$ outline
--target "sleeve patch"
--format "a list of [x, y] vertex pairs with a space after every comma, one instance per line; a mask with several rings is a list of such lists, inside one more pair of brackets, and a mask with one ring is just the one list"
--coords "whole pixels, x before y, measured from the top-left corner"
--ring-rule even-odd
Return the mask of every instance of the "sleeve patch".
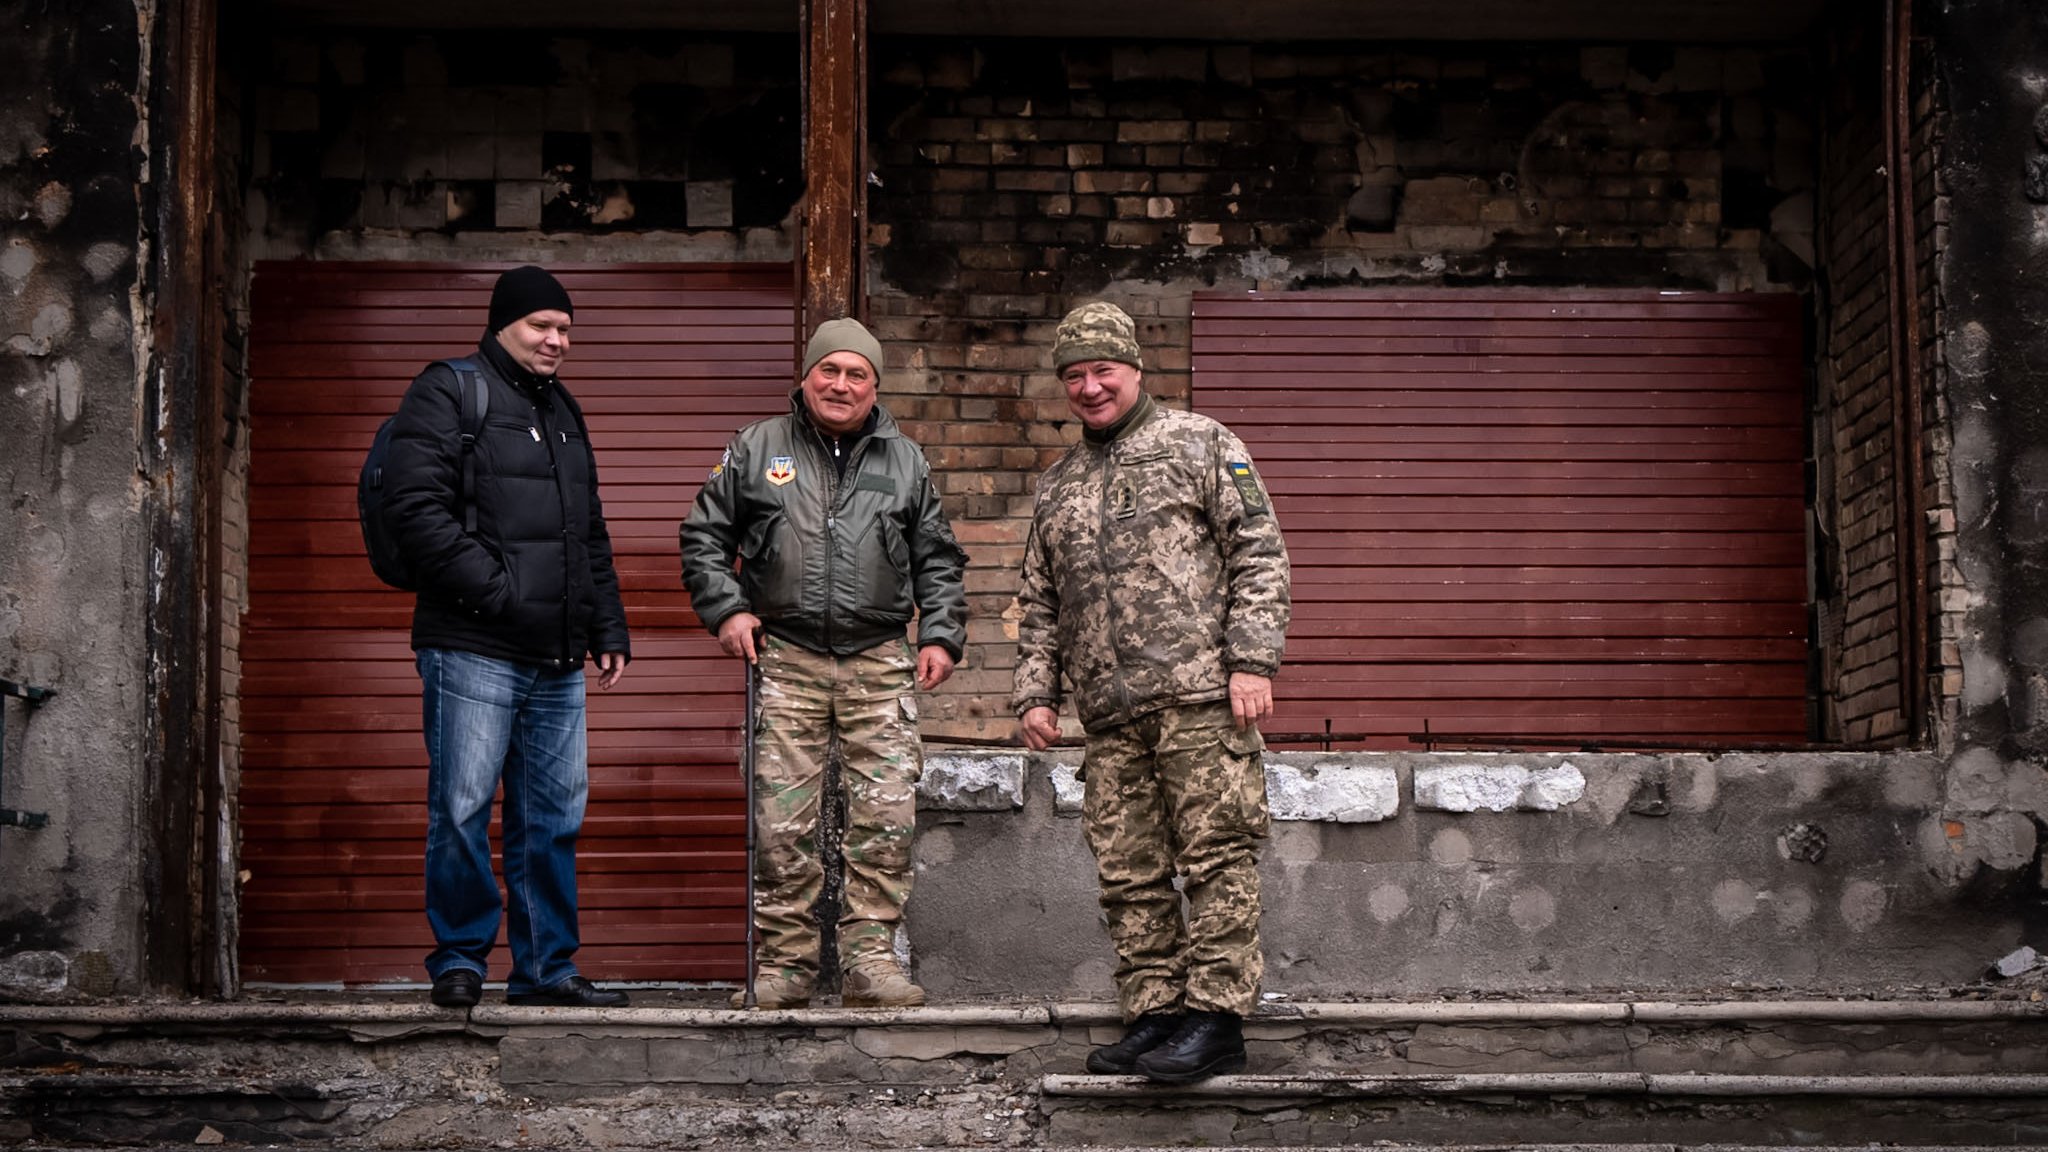
[[714, 480], [722, 476], [731, 459], [731, 450], [729, 446], [724, 451], [719, 462], [711, 469], [708, 479]]
[[1254, 471], [1248, 462], [1229, 461], [1227, 468], [1249, 515], [1263, 514], [1268, 508], [1267, 498]]

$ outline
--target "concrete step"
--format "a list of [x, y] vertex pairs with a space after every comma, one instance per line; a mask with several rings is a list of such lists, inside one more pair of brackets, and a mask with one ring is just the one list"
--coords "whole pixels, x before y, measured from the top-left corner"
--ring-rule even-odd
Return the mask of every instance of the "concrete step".
[[1134, 1079], [1081, 1075], [1086, 1050], [1121, 1032], [1108, 1004], [971, 1004], [888, 1011], [831, 1009], [745, 1013], [693, 1005], [590, 1011], [481, 1005], [467, 1012], [362, 997], [337, 1003], [144, 1004], [0, 1009], [0, 1138], [131, 1143], [195, 1140], [207, 1129], [236, 1142], [345, 1141], [386, 1147], [569, 1144], [591, 1147], [858, 1147], [1164, 1143], [1264, 1145], [1393, 1141], [1925, 1142], [2048, 1143], [2048, 1005], [2024, 1000], [1667, 1001], [1332, 1003], [1268, 1006], [1246, 1024], [1253, 1073], [1172, 1091]]
[[1047, 1139], [1064, 1144], [1178, 1140], [1188, 1143], [1248, 1147], [1291, 1144], [1342, 1145], [1388, 1141], [1495, 1140], [1696, 1142], [1712, 1140], [1767, 1144], [1852, 1140], [1894, 1146], [1966, 1140], [1992, 1144], [2048, 1140], [2048, 1076], [1755, 1076], [1561, 1072], [1427, 1076], [1226, 1076], [1183, 1088], [1167, 1088], [1133, 1077], [1050, 1075], [1038, 1085]]

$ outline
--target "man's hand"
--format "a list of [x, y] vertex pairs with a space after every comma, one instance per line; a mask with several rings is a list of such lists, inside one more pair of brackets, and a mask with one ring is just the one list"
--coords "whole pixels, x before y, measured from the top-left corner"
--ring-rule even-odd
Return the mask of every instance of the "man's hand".
[[1229, 678], [1228, 691], [1236, 727], [1242, 730], [1271, 715], [1273, 711], [1272, 681], [1266, 677], [1244, 672], [1232, 672]]
[[608, 691], [618, 683], [623, 676], [628, 662], [624, 654], [616, 651], [598, 654], [597, 661], [599, 673], [597, 685], [601, 691]]
[[762, 626], [759, 618], [750, 613], [742, 611], [734, 614], [720, 625], [717, 636], [721, 648], [729, 655], [741, 657], [751, 664], [757, 662], [758, 657], [756, 635]]
[[955, 667], [955, 662], [949, 651], [941, 645], [931, 644], [920, 647], [917, 663], [917, 685], [921, 690], [930, 691], [949, 678]]
[[1060, 738], [1058, 716], [1054, 709], [1038, 705], [1026, 711], [1020, 718], [1020, 732], [1026, 746], [1033, 751], [1044, 751]]

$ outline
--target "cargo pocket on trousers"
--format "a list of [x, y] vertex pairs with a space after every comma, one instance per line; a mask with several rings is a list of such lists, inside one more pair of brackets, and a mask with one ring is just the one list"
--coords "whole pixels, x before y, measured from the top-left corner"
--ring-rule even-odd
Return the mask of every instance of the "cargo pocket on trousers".
[[1224, 808], [1230, 813], [1227, 818], [1234, 828], [1255, 837], [1264, 838], [1269, 834], [1270, 822], [1263, 758], [1264, 741], [1256, 726], [1239, 729], [1233, 725], [1224, 728], [1219, 739], [1227, 764], [1226, 776], [1232, 795], [1224, 799]]
[[918, 724], [918, 703], [915, 695], [905, 695], [897, 698], [898, 713], [905, 733], [904, 743], [911, 750], [912, 764], [911, 783], [921, 782], [925, 761], [924, 751]]

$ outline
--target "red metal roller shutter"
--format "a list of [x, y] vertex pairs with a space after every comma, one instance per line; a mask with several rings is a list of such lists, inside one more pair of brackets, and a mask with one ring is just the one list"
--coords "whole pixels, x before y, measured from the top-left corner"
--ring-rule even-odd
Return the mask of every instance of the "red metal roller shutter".
[[1272, 490], [1294, 561], [1295, 614], [1275, 729], [1370, 733], [1372, 746], [1406, 749], [1420, 732], [1737, 744], [1807, 739], [1807, 632], [1803, 479], [1803, 341], [1798, 299], [1780, 295], [1445, 290], [1196, 297], [1193, 332], [1195, 404], [1242, 435]]
[[[418, 684], [408, 643], [411, 597], [378, 584], [362, 555], [352, 490], [367, 443], [424, 363], [474, 349], [500, 265], [260, 263], [253, 292], [250, 583], [242, 679], [243, 977], [278, 982], [420, 980], [430, 941], [422, 904], [425, 775]], [[604, 502], [633, 632], [635, 661], [618, 690], [590, 694], [591, 791], [579, 858], [584, 972], [598, 979], [735, 979], [743, 976], [744, 810], [737, 760], [744, 685], [738, 668], [701, 629], [680, 586], [675, 528], [731, 433], [746, 422], [785, 409], [791, 378], [792, 283], [786, 267], [614, 266], [554, 267], [579, 307], [564, 377], [584, 408], [599, 461]]]

